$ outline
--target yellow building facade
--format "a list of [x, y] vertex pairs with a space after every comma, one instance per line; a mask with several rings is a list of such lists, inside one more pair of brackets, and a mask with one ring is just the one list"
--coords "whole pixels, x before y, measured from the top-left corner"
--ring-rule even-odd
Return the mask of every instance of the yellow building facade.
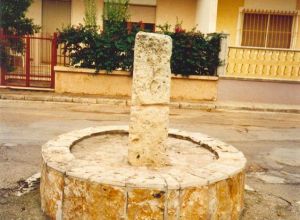
[[[158, 25], [162, 25], [167, 23], [174, 27], [177, 22], [182, 22], [182, 27], [187, 30], [195, 29], [204, 33], [221, 32], [227, 34], [226, 56], [225, 63], [226, 67], [223, 75], [235, 77], [300, 80], [300, 0], [190, 0], [131, 0], [129, 8], [130, 15], [130, 22], [137, 22], [142, 21], [154, 27]], [[34, 0], [26, 16], [33, 18], [35, 23], [41, 25], [43, 33], [53, 33], [64, 26], [84, 23], [84, 15], [85, 11], [84, 0]], [[96, 4], [97, 22], [101, 29], [103, 11], [105, 0], [95, 0]]]
[[[178, 0], [131, 0], [129, 8], [130, 17], [130, 21], [135, 22], [142, 21], [148, 23], [153, 23], [156, 25], [162, 25], [166, 23], [170, 24], [174, 27], [177, 21], [183, 22], [183, 27], [189, 30], [195, 27], [197, 0], [184, 0], [186, 1]], [[42, 32], [53, 32], [57, 29], [70, 24], [72, 25], [76, 25], [80, 23], [84, 24], [84, 12], [85, 14], [84, 0], [34, 0], [27, 13], [27, 16], [33, 19], [35, 23], [42, 26]], [[102, 26], [102, 18], [105, 0], [96, 0], [96, 10], [97, 22], [100, 27]]]
[[300, 0], [266, 0], [262, 1], [258, 0], [218, 0], [218, 6], [216, 32], [223, 32], [228, 34], [228, 50], [227, 54], [225, 76], [237, 78], [272, 79], [300, 81]]
[[[189, 30], [195, 28], [205, 33], [218, 32], [223, 32], [230, 35], [230, 46], [240, 46], [241, 43], [244, 14], [243, 10], [253, 9], [258, 14], [262, 14], [269, 13], [278, 15], [288, 13], [293, 16], [292, 27], [292, 42], [290, 49], [300, 48], [300, 24], [299, 20], [300, 0], [205, 0], [131, 0], [129, 10], [131, 15], [129, 21], [136, 22], [142, 21], [146, 23], [152, 23], [156, 25], [162, 25], [167, 23], [174, 27], [177, 21], [182, 22], [183, 28]], [[35, 23], [42, 26], [42, 32], [53, 32], [57, 29], [70, 24], [75, 25], [80, 23], [84, 23], [84, 12], [85, 14], [84, 0], [34, 0], [27, 14], [29, 17], [33, 18]], [[105, 0], [95, 0], [96, 4], [97, 23], [101, 28], [104, 4]]]

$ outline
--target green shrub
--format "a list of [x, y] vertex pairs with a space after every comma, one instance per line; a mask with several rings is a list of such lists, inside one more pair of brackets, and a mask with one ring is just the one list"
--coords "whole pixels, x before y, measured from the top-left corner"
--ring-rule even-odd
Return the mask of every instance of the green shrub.
[[104, 31], [99, 34], [93, 29], [91, 29], [82, 25], [75, 27], [74, 26], [68, 27], [62, 30], [59, 35], [59, 43], [64, 45], [64, 50], [69, 54], [71, 61], [71, 65], [86, 68], [94, 68], [96, 71], [103, 70], [110, 72], [117, 69], [122, 69], [128, 71], [132, 71], [133, 65], [133, 53], [135, 36], [139, 29], [136, 27], [129, 33], [127, 33], [127, 29], [121, 27], [112, 32]]
[[[95, 68], [97, 72], [100, 70], [106, 70], [110, 72], [117, 69], [132, 71], [133, 67], [134, 45], [135, 35], [140, 29], [136, 26], [129, 34], [124, 23], [123, 23], [108, 32], [107, 29], [100, 34], [88, 28], [81, 25], [77, 27], [69, 27], [60, 32], [59, 43], [65, 44], [65, 48], [69, 53], [73, 65], [86, 68]], [[205, 36], [198, 32], [177, 32], [173, 33], [167, 33], [173, 39], [173, 48], [171, 60], [171, 69], [173, 73], [185, 75], [216, 75], [217, 67], [222, 63], [219, 59], [220, 45], [220, 41], [223, 35], [216, 33]]]
[[85, 9], [84, 20], [85, 25], [88, 26], [95, 28], [97, 28], [97, 24], [96, 19], [97, 21], [96, 10], [96, 4], [95, 0], [84, 0], [84, 5]]
[[174, 32], [171, 31], [171, 26], [167, 23], [158, 27], [161, 33], [168, 35], [172, 38], [173, 46], [171, 61], [171, 65], [172, 73], [186, 75], [184, 76], [193, 75], [217, 75], [217, 67], [222, 64], [219, 58], [219, 54], [221, 46], [220, 44], [223, 34], [213, 33], [206, 36], [200, 32], [195, 30], [195, 28], [188, 32], [182, 28], [182, 23], [184, 22], [177, 20], [176, 24], [174, 28]]
[[190, 32], [178, 31], [180, 32], [171, 33], [167, 34], [172, 37], [173, 43], [173, 47], [171, 61], [171, 68], [173, 73], [185, 75], [216, 75], [216, 69], [221, 63], [219, 59], [220, 45], [221, 34], [211, 34], [206, 37], [200, 32]]
[[140, 29], [135, 25], [130, 32], [127, 30], [126, 21], [129, 15], [127, 14], [128, 0], [113, 0], [105, 2], [104, 14], [103, 18], [104, 22], [104, 29], [100, 34], [93, 27], [80, 25], [76, 27], [74, 26], [70, 26], [59, 32], [59, 43], [64, 45], [65, 52], [68, 52], [71, 60], [71, 64], [77, 66], [87, 68], [95, 68], [97, 73], [100, 70], [105, 70], [109, 72], [118, 69], [129, 71], [132, 71], [133, 65], [134, 45], [135, 35]]
[[[105, 2], [103, 21], [104, 26], [103, 30], [100, 34], [93, 28], [87, 26], [69, 27], [60, 31], [59, 43], [65, 44], [65, 49], [70, 55], [72, 65], [88, 68], [95, 68], [97, 73], [101, 69], [110, 72], [117, 69], [132, 71], [133, 67], [134, 47], [135, 34], [141, 29], [135, 25], [131, 31], [127, 30], [126, 22], [129, 17], [128, 12], [128, 0], [111, 0]], [[171, 69], [173, 73], [185, 75], [216, 75], [217, 67], [222, 63], [219, 59], [220, 45], [220, 41], [223, 35], [215, 33], [205, 36], [201, 33], [194, 30], [187, 32], [182, 28], [182, 22], [175, 24], [174, 32], [170, 32], [171, 26], [167, 24], [158, 26], [160, 33], [171, 36], [173, 43], [173, 48], [171, 60]]]
[[4, 35], [8, 35], [19, 36], [14, 38], [7, 38], [1, 37], [0, 42], [0, 66], [5, 69], [9, 72], [14, 70], [14, 68], [11, 64], [12, 60], [12, 53], [23, 53], [23, 48], [24, 50], [25, 45], [21, 37], [27, 35], [31, 35], [38, 32], [40, 28], [39, 26], [34, 24], [32, 19], [26, 18], [26, 12], [31, 4], [33, 0], [0, 0], [0, 31], [2, 31]]

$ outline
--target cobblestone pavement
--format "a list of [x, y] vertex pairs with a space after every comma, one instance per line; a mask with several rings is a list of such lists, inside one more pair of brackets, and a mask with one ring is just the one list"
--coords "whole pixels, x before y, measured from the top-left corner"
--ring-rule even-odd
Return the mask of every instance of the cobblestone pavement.
[[[207, 111], [180, 109], [172, 109], [170, 117], [171, 127], [204, 133], [220, 139], [233, 145], [243, 152], [248, 160], [247, 171], [247, 188], [245, 200], [246, 204], [243, 219], [299, 219], [300, 213], [300, 166], [299, 162], [300, 154], [300, 114], [245, 111]], [[0, 219], [45, 219], [39, 208], [39, 191], [35, 190], [21, 196], [14, 196], [19, 188], [26, 188], [25, 179], [40, 171], [40, 152], [42, 144], [60, 134], [71, 130], [100, 125], [112, 125], [127, 124], [129, 117], [129, 107], [125, 106], [71, 103], [60, 103], [14, 100], [0, 100]]]

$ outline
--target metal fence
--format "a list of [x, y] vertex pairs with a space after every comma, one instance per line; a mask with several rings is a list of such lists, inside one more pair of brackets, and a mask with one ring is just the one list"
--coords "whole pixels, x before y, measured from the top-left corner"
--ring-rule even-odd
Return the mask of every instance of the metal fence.
[[[54, 67], [57, 63], [57, 38], [56, 33], [49, 37], [41, 36], [42, 35], [19, 37], [21, 36], [15, 36], [0, 34], [0, 43], [5, 49], [9, 57], [11, 69], [10, 72], [1, 65], [1, 85], [27, 87], [31, 87], [54, 88], [55, 81], [54, 72]], [[18, 46], [19, 50], [11, 49], [12, 48], [17, 48]]]

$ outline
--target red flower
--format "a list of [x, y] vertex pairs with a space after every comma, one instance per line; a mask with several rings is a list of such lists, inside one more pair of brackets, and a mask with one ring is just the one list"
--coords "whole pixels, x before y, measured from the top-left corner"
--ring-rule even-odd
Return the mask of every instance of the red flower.
[[185, 29], [181, 29], [183, 28], [179, 26], [176, 26], [175, 29], [175, 33], [185, 33]]

